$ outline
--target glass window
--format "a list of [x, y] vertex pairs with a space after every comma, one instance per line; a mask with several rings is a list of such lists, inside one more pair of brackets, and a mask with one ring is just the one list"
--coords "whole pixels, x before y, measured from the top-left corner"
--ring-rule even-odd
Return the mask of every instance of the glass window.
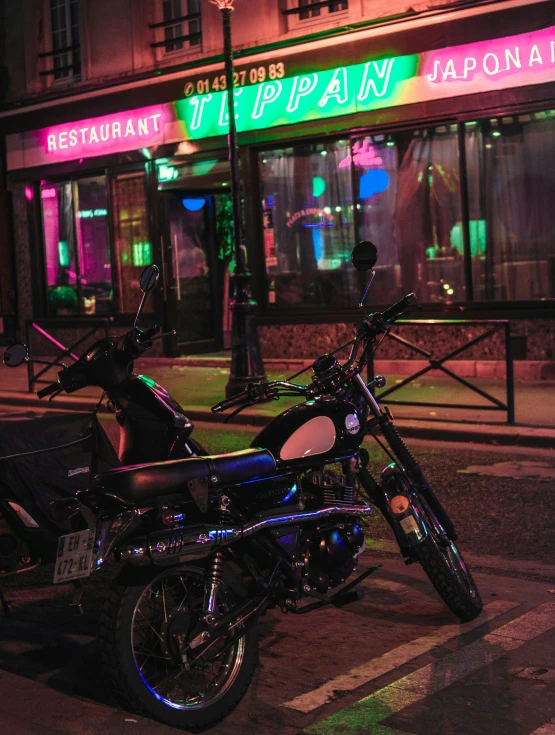
[[555, 178], [551, 164], [555, 157], [555, 110], [507, 116], [466, 124], [465, 131], [470, 217], [470, 235], [474, 296], [475, 300], [525, 300], [555, 297]]
[[461, 221], [457, 134], [455, 124], [387, 135], [366, 136], [353, 141], [353, 162], [357, 184], [357, 206], [358, 239], [369, 239], [377, 246], [379, 255], [376, 277], [368, 299], [375, 304], [386, 304], [405, 293], [414, 291], [422, 303], [459, 301], [465, 299], [465, 281], [463, 249], [461, 239]]
[[346, 140], [322, 144], [308, 144], [260, 153], [264, 222], [265, 260], [269, 283], [269, 302], [282, 307], [355, 305], [360, 295], [359, 278], [349, 261], [354, 241], [353, 208], [350, 166], [343, 163], [349, 158], [349, 144]]
[[[303, 9], [315, 5], [320, 6], [320, 0], [299, 0], [299, 8], [302, 8], [299, 14], [299, 19], [301, 20], [320, 16], [322, 8], [320, 7], [316, 7], [312, 9]], [[332, 13], [340, 10], [346, 10], [348, 7], [348, 0], [330, 0], [326, 7], [327, 7], [328, 12]]]
[[111, 254], [108, 224], [108, 207], [105, 177], [95, 177], [72, 182], [53, 183], [41, 181], [41, 196], [48, 307], [49, 316], [62, 316], [72, 314], [105, 314], [113, 311]]
[[52, 40], [54, 79], [72, 79], [79, 80], [81, 73], [80, 42], [80, 35], [78, 11], [78, 0], [50, 0], [50, 12]]
[[[163, 0], [162, 4], [164, 27], [165, 52], [170, 52], [182, 49], [186, 46], [194, 46], [200, 44], [201, 38], [200, 0]], [[174, 20], [179, 22], [169, 24]]]
[[79, 310], [77, 279], [77, 269], [75, 254], [75, 238], [72, 190], [71, 182], [55, 183], [41, 182], [41, 199], [43, 222], [43, 232], [47, 290], [48, 312], [49, 316], [63, 316], [77, 314]]
[[[139, 277], [144, 267], [153, 263], [153, 253], [148, 232], [148, 226], [145, 173], [117, 175], [112, 181], [113, 222], [115, 258], [117, 265], [117, 286], [119, 311], [126, 313], [135, 312], [138, 306], [139, 290]], [[145, 301], [145, 311], [154, 311], [154, 300], [150, 298]]]

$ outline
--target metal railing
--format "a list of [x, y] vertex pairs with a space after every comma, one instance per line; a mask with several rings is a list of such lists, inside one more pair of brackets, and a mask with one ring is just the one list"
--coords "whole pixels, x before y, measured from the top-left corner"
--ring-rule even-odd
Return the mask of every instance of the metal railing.
[[[45, 322], [51, 328], [68, 328], [91, 327], [88, 331], [68, 347], [54, 337], [35, 320], [27, 320], [26, 325], [26, 344], [31, 347], [30, 341], [32, 331], [36, 332], [61, 351], [53, 359], [60, 362], [68, 358], [77, 361], [80, 357], [73, 351], [85, 342], [100, 329], [104, 328], [104, 336], [108, 337], [111, 318], [93, 319], [77, 323], [75, 320], [51, 319]], [[34, 366], [31, 359], [27, 364], [28, 372], [28, 392], [32, 392], [36, 384], [53, 382], [50, 380], [41, 380], [42, 376], [54, 367], [49, 365], [43, 367], [35, 375]]]
[[[381, 401], [387, 396], [398, 390], [432, 370], [439, 370], [488, 401], [487, 405], [442, 403], [422, 401], [389, 400], [388, 404], [456, 409], [495, 410], [505, 411], [507, 415], [507, 423], [511, 424], [515, 422], [514, 371], [511, 339], [510, 322], [506, 320], [398, 320], [397, 325], [414, 325], [443, 326], [448, 325], [485, 326], [490, 328], [443, 356], [438, 358], [425, 349], [390, 331], [388, 337], [427, 359], [428, 365], [386, 390], [376, 394], [376, 398]], [[504, 402], [449, 369], [445, 364], [471, 347], [500, 331], [504, 331], [505, 360], [506, 366], [506, 401]], [[373, 365], [374, 355], [368, 361], [368, 374], [373, 376], [374, 370]]]

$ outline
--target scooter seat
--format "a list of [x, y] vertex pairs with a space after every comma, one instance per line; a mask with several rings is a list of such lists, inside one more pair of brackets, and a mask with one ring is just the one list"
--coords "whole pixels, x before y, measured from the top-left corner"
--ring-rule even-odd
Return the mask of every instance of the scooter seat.
[[200, 480], [205, 488], [239, 483], [273, 472], [277, 466], [271, 452], [265, 449], [248, 449], [226, 454], [127, 466], [114, 469], [97, 475], [93, 480], [92, 488], [102, 488], [105, 492], [131, 503], [137, 503], [158, 497], [188, 491], [187, 482]]

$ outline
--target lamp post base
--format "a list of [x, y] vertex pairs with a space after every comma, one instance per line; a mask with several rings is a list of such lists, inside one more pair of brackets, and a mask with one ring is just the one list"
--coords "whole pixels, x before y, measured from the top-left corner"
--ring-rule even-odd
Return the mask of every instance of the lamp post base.
[[250, 273], [232, 274], [234, 298], [230, 303], [232, 318], [231, 371], [225, 391], [227, 399], [244, 390], [249, 383], [259, 383], [265, 381], [266, 379], [255, 320], [256, 308], [256, 302], [251, 298], [250, 283]]

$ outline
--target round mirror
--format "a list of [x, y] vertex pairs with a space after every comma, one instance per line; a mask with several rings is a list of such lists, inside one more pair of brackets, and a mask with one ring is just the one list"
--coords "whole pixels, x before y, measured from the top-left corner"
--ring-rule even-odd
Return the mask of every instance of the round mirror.
[[352, 252], [351, 261], [355, 268], [360, 271], [366, 271], [372, 268], [377, 261], [377, 249], [375, 245], [369, 241], [360, 241], [355, 247]]
[[5, 350], [3, 358], [4, 364], [9, 367], [15, 367], [19, 366], [25, 362], [28, 361], [29, 357], [28, 349], [26, 345], [22, 343], [14, 343]]
[[159, 276], [159, 268], [155, 265], [150, 265], [145, 268], [142, 273], [139, 281], [141, 290], [145, 293], [152, 291], [155, 287], [157, 283]]

